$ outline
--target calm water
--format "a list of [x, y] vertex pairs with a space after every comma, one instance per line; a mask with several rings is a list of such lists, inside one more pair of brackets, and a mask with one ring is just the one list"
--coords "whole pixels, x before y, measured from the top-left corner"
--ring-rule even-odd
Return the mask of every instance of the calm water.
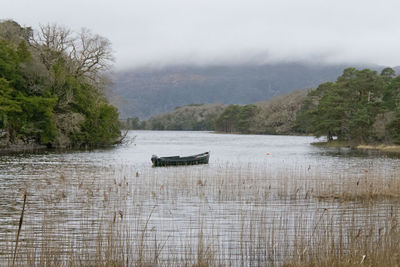
[[152, 167], [150, 159], [153, 154], [160, 156], [177, 155], [189, 155], [207, 151], [211, 152], [209, 168], [228, 162], [245, 166], [249, 164], [268, 164], [269, 168], [278, 169], [287, 166], [310, 167], [317, 167], [326, 172], [336, 172], [341, 169], [356, 173], [366, 169], [376, 168], [390, 170], [399, 169], [399, 159], [386, 157], [375, 153], [367, 154], [361, 154], [345, 149], [331, 148], [333, 149], [319, 148], [309, 144], [318, 140], [312, 137], [282, 136], [254, 135], [228, 135], [203, 132], [145, 131], [130, 131], [128, 136], [135, 139], [130, 144], [119, 146], [111, 149], [97, 150], [86, 152], [50, 152], [34, 154], [6, 155], [0, 155], [0, 178], [3, 185], [13, 181], [18, 185], [18, 180], [25, 180], [29, 176], [39, 176], [43, 173], [47, 174], [51, 171], [61, 169], [80, 172], [91, 171], [92, 168], [113, 167], [121, 165], [128, 165], [143, 169]]
[[[318, 183], [343, 176], [350, 176], [362, 179], [366, 175], [378, 174], [384, 177], [392, 177], [400, 172], [400, 160], [377, 154], [361, 154], [345, 149], [324, 149], [309, 145], [316, 139], [309, 137], [250, 135], [225, 135], [206, 132], [130, 131], [128, 137], [135, 138], [133, 142], [110, 149], [58, 153], [52, 152], [0, 156], [0, 242], [13, 240], [19, 219], [22, 203], [22, 192], [27, 189], [28, 199], [23, 231], [25, 245], [35, 246], [44, 242], [59, 246], [57, 239], [48, 241], [47, 237], [59, 235], [60, 243], [66, 238], [77, 244], [96, 238], [94, 234], [99, 232], [105, 221], [119, 221], [124, 229], [135, 234], [145, 233], [146, 247], [150, 255], [155, 238], [164, 245], [164, 258], [173, 255], [178, 258], [198, 244], [200, 228], [207, 241], [212, 236], [213, 249], [226, 252], [226, 258], [243, 258], [243, 240], [247, 240], [246, 246], [253, 241], [254, 236], [246, 236], [242, 229], [254, 224], [258, 240], [262, 239], [260, 234], [278, 223], [289, 244], [295, 235], [294, 230], [300, 228], [307, 232], [324, 218], [328, 221], [336, 215], [333, 220], [351, 220], [344, 216], [349, 210], [366, 220], [360, 220], [360, 226], [371, 217], [387, 216], [390, 204], [383, 202], [367, 208], [357, 203], [346, 204], [317, 202], [295, 195], [305, 188], [301, 185], [293, 192], [300, 180], [315, 187]], [[200, 166], [152, 168], [150, 159], [153, 154], [160, 156], [197, 154], [206, 151], [211, 151], [210, 164]], [[273, 260], [278, 260], [280, 253], [275, 253]], [[43, 234], [43, 224], [47, 236]], [[300, 217], [302, 224], [297, 226]]]

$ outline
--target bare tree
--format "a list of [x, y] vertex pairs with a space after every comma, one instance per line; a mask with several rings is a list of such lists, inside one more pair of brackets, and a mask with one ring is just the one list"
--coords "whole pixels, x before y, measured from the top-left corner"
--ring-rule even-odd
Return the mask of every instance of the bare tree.
[[92, 34], [88, 29], [82, 29], [79, 33], [75, 33], [68, 29], [55, 24], [51, 25], [40, 26], [39, 30], [34, 36], [32, 44], [39, 52], [43, 63], [49, 71], [55, 62], [61, 58], [65, 59], [70, 72], [73, 76], [80, 78], [84, 77], [95, 83], [99, 82], [103, 73], [110, 68], [111, 64], [114, 60], [110, 41], [102, 36], [96, 34]]
[[73, 36], [71, 30], [54, 24], [52, 25], [49, 24], [45, 25], [41, 25], [39, 31], [35, 33], [31, 42], [34, 48], [39, 52], [40, 58], [42, 62], [49, 71], [53, 65], [56, 61], [62, 57], [66, 58], [69, 56], [72, 45], [75, 41]]
[[114, 60], [112, 53], [111, 44], [109, 40], [103, 37], [96, 34], [92, 34], [88, 29], [82, 29], [76, 41], [72, 43], [71, 59], [76, 65], [74, 70], [76, 76], [86, 76], [92, 79], [96, 79], [99, 73], [109, 69], [111, 65], [110, 63]]

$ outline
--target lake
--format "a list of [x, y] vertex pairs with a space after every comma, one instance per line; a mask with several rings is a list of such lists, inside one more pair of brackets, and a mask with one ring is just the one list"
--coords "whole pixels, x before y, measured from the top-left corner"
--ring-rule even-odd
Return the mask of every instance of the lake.
[[[144, 262], [179, 266], [183, 263], [196, 263], [199, 259], [225, 265], [250, 265], [279, 264], [294, 257], [300, 246], [318, 248], [315, 237], [328, 231], [350, 233], [368, 227], [374, 231], [385, 226], [386, 221], [379, 219], [393, 216], [393, 209], [398, 210], [398, 202], [382, 198], [369, 205], [357, 199], [348, 201], [324, 200], [323, 196], [343, 192], [348, 187], [392, 187], [400, 172], [400, 159], [373, 152], [362, 153], [342, 148], [319, 148], [309, 144], [318, 140], [312, 137], [256, 135], [217, 134], [210, 132], [158, 131], [129, 131], [128, 136], [131, 142], [109, 149], [99, 149], [91, 151], [46, 152], [26, 154], [0, 155], [0, 232], [1, 262], [10, 263], [23, 204], [22, 194], [27, 190], [27, 200], [17, 257], [21, 265], [42, 264], [44, 259], [55, 260], [50, 255], [57, 255], [57, 262], [75, 261], [78, 254], [81, 261], [92, 263], [102, 261], [109, 255], [125, 261], [130, 265]], [[153, 168], [150, 159], [153, 154], [161, 156], [198, 154], [207, 151], [211, 152], [209, 165]], [[313, 242], [304, 244], [300, 242], [304, 236]], [[332, 236], [332, 242], [339, 242], [338, 238]]]

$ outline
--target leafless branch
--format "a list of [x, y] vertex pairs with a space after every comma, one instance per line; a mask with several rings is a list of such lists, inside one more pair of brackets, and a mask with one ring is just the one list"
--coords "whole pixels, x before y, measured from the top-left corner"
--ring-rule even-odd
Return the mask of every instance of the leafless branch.
[[69, 69], [74, 76], [86, 78], [92, 82], [98, 82], [102, 73], [110, 68], [111, 64], [114, 60], [112, 53], [111, 44], [109, 40], [99, 35], [93, 34], [87, 29], [83, 29], [78, 33], [74, 33], [69, 29], [60, 26], [47, 24], [49, 25], [41, 26], [33, 39], [32, 44], [39, 52], [41, 60], [49, 71], [53, 65], [60, 57], [64, 57], [67, 61]]

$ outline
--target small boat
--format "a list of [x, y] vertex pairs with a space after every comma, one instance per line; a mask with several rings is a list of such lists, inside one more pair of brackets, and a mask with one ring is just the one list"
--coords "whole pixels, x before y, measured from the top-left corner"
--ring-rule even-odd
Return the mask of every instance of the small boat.
[[183, 157], [177, 156], [163, 157], [159, 157], [155, 155], [152, 156], [151, 160], [153, 164], [154, 167], [165, 166], [189, 165], [206, 164], [208, 164], [209, 160], [210, 153], [209, 152], [205, 152], [200, 154], [189, 156]]

